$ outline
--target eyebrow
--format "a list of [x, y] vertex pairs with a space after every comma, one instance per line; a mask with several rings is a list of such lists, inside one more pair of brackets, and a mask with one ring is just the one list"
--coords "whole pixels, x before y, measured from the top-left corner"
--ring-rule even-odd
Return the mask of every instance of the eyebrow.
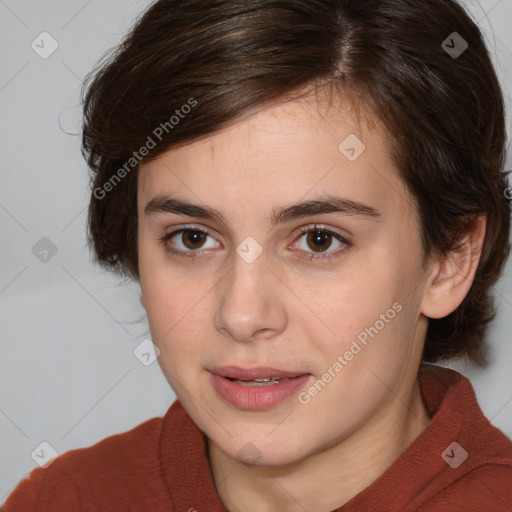
[[[278, 223], [320, 214], [337, 213], [353, 216], [358, 216], [372, 220], [377, 220], [383, 216], [377, 209], [359, 202], [336, 196], [327, 196], [319, 199], [299, 203], [274, 210], [270, 218], [271, 225], [275, 227]], [[150, 200], [146, 205], [144, 210], [146, 215], [151, 215], [159, 213], [168, 213], [185, 215], [212, 221], [228, 226], [224, 216], [217, 209], [201, 206], [167, 196], [160, 195]]]

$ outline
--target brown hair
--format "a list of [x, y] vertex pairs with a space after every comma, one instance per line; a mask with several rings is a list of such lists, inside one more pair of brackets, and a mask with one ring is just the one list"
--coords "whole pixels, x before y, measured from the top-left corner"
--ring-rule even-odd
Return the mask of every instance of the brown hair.
[[[311, 86], [330, 85], [341, 94], [355, 93], [378, 115], [390, 136], [390, 148], [400, 176], [413, 197], [419, 212], [424, 259], [443, 256], [457, 245], [475, 215], [486, 214], [488, 226], [479, 266], [471, 290], [457, 310], [443, 319], [430, 319], [423, 358], [429, 362], [465, 356], [477, 364], [486, 364], [484, 332], [495, 314], [491, 287], [498, 278], [509, 252], [510, 205], [505, 197], [506, 174], [503, 170], [505, 151], [505, 124], [502, 92], [479, 28], [454, 0], [198, 0], [158, 0], [140, 18], [120, 46], [103, 58], [84, 84], [83, 152], [92, 173], [92, 189], [88, 220], [90, 244], [99, 263], [124, 276], [138, 278], [136, 197], [138, 163], [223, 129], [248, 114]], [[468, 46], [459, 56], [449, 49], [464, 50], [464, 40]]]

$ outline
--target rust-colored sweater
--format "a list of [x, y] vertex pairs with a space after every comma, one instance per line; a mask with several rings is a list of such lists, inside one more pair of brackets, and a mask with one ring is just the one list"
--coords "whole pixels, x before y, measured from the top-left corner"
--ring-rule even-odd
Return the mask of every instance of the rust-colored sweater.
[[[227, 512], [215, 491], [209, 468], [204, 434], [194, 424], [180, 403], [176, 400], [163, 418], [153, 418], [127, 432], [109, 437], [90, 447], [69, 451], [58, 457], [47, 469], [37, 468], [17, 486], [1, 510], [5, 512], [73, 512], [77, 511], [100, 512]], [[457, 372], [435, 366], [425, 366], [420, 369], [419, 379], [422, 395], [433, 421], [380, 478], [340, 508], [336, 512], [403, 511], [444, 512], [512, 512], [512, 442], [500, 431], [491, 425], [482, 413], [469, 380]]]

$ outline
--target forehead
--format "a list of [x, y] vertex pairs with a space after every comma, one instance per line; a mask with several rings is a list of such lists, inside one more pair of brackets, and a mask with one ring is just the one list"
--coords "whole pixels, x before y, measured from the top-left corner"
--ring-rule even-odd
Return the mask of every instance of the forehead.
[[348, 101], [333, 102], [313, 95], [301, 99], [283, 102], [263, 109], [242, 119], [226, 129], [196, 142], [166, 151], [155, 160], [141, 164], [139, 175], [139, 208], [154, 196], [167, 193], [211, 205], [221, 209], [243, 209], [250, 206], [280, 205], [300, 199], [310, 199], [319, 194], [324, 195], [337, 191], [351, 199], [393, 204], [398, 207], [400, 202], [411, 202], [406, 189], [400, 181], [389, 151], [387, 134], [374, 116], [368, 112], [356, 111]]

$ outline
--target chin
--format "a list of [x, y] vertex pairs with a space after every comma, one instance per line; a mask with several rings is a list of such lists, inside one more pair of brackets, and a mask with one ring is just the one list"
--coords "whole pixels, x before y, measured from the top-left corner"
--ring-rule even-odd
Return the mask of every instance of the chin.
[[270, 467], [283, 466], [295, 463], [307, 456], [307, 453], [302, 453], [304, 446], [304, 440], [296, 442], [289, 438], [283, 437], [274, 439], [272, 443], [263, 437], [246, 435], [241, 438], [234, 437], [233, 442], [228, 446], [217, 445], [225, 454], [237, 462], [246, 466], [261, 467]]

